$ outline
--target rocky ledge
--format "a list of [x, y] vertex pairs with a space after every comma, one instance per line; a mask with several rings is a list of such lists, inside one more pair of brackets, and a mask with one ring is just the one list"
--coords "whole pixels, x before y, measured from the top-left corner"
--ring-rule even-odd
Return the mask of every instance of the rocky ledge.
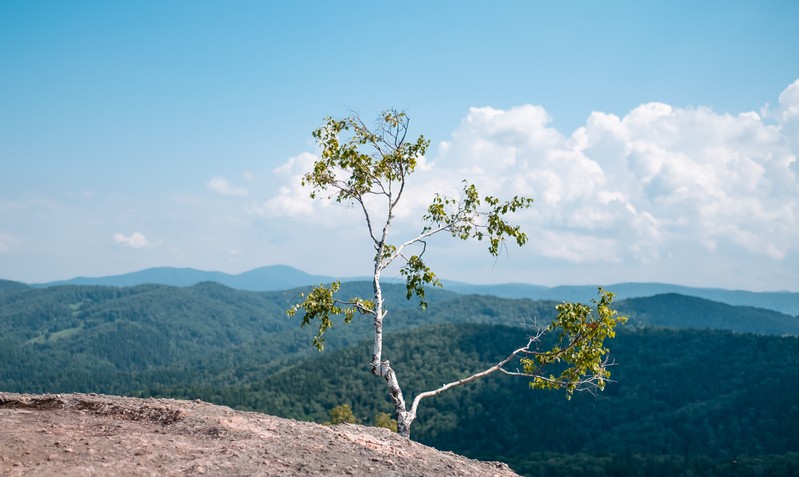
[[181, 476], [185, 475], [268, 476], [344, 475], [365, 476], [517, 476], [503, 463], [477, 461], [407, 440], [385, 429], [354, 425], [325, 426], [250, 412], [243, 412], [203, 402], [162, 399], [142, 399], [89, 394], [50, 394], [40, 395], [0, 393], [0, 476]]

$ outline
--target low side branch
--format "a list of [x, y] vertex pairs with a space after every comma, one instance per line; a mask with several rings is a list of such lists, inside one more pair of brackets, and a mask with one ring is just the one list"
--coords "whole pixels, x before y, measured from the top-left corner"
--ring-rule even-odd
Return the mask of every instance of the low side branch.
[[472, 375], [463, 379], [445, 384], [434, 390], [421, 393], [415, 397], [410, 410], [410, 415], [415, 417], [418, 406], [422, 399], [429, 397], [435, 396], [447, 390], [476, 380], [489, 375], [500, 370], [508, 363], [517, 356], [522, 353], [529, 351], [531, 345], [540, 337], [540, 332], [539, 335], [530, 338], [527, 344], [523, 347], [516, 350], [507, 357], [495, 365], [481, 372]]

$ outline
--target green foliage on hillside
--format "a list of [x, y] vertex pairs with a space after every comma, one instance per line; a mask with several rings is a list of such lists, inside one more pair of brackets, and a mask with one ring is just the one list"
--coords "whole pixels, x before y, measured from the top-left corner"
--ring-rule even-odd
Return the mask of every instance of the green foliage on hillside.
[[[312, 330], [297, 329], [283, 313], [300, 291], [254, 293], [235, 290], [211, 282], [185, 288], [151, 285], [124, 288], [67, 286], [36, 289], [9, 282], [0, 295], [0, 388], [10, 391], [50, 392], [83, 391], [121, 393], [148, 389], [154, 385], [181, 386], [196, 383], [248, 383], [268, 376], [300, 357], [311, 355]], [[556, 303], [505, 299], [488, 296], [461, 296], [438, 289], [428, 290], [429, 309], [422, 313], [414, 303], [404, 300], [405, 286], [385, 285], [386, 300], [396, 304], [385, 330], [389, 333], [439, 323], [482, 323], [516, 325], [526, 322], [551, 323]], [[621, 302], [619, 308], [632, 319], [627, 328], [646, 326], [707, 328], [722, 327], [763, 333], [796, 334], [797, 318], [756, 308], [734, 307], [678, 295], [663, 295]], [[329, 336], [329, 349], [339, 349], [368, 338], [372, 330], [368, 322], [357, 317], [354, 323]], [[341, 292], [350, 296], [368, 293], [369, 283], [343, 283]]]
[[[156, 385], [245, 382], [262, 378], [297, 358], [313, 354], [309, 346], [314, 331], [299, 329], [283, 312], [300, 291], [254, 293], [235, 290], [213, 283], [204, 283], [185, 288], [151, 285], [123, 288], [87, 286], [68, 286], [47, 288], [11, 287], [0, 295], [0, 390], [29, 392], [62, 392], [79, 391], [123, 394]], [[554, 309], [554, 305], [480, 297], [473, 300], [440, 290], [431, 290], [428, 297], [435, 302], [452, 301], [451, 311], [422, 312], [405, 300], [405, 286], [386, 285], [386, 294], [398, 307], [391, 310], [395, 317], [386, 331], [407, 329], [431, 323], [454, 322], [491, 322], [504, 315], [513, 320], [539, 309]], [[369, 337], [371, 328], [366, 321], [356, 318], [354, 323], [331, 336], [327, 344], [332, 350], [348, 346]], [[361, 294], [369, 290], [369, 283], [347, 283], [342, 286], [342, 293]]]
[[342, 404], [334, 407], [328, 412], [330, 420], [326, 424], [336, 425], [344, 423], [357, 424], [358, 420], [352, 411], [350, 404]]
[[[631, 315], [633, 325], [615, 339], [612, 353], [617, 363], [605, 392], [596, 397], [578, 394], [567, 404], [562, 394], [525, 393], [527, 381], [490, 378], [430, 399], [415, 429], [415, 439], [474, 457], [509, 461], [518, 471], [534, 475], [676, 475], [682, 472], [723, 475], [772, 475], [797, 474], [799, 438], [799, 339], [713, 331], [665, 330], [661, 326], [706, 328], [751, 323], [755, 332], [788, 333], [796, 318], [762, 310], [729, 306], [673, 295], [623, 301], [622, 312]], [[309, 348], [314, 330], [300, 330], [282, 312], [297, 292], [244, 293], [209, 282], [192, 287], [141, 286], [129, 288], [96, 287], [4, 288], [0, 296], [0, 389], [21, 392], [96, 392], [144, 396], [152, 395], [194, 398], [308, 420], [327, 421], [331, 408], [350, 402], [354, 415], [367, 424], [391, 424], [384, 414], [393, 411], [383, 389], [370, 385], [363, 347], [347, 349], [370, 335], [369, 323], [357, 319], [328, 338], [331, 355], [319, 356]], [[479, 296], [461, 296], [438, 290], [429, 290], [430, 309], [423, 313], [404, 300], [405, 286], [385, 287], [396, 305], [386, 344], [399, 351], [395, 366], [422, 371], [408, 374], [403, 386], [410, 395], [497, 362], [526, 332], [514, 327], [535, 317], [542, 324], [551, 322], [555, 303]], [[369, 284], [342, 284], [345, 294], [362, 294]]]
[[[648, 468], [701, 465], [707, 470], [735, 460], [753, 462], [756, 456], [785, 454], [799, 449], [799, 361], [799, 339], [732, 334], [727, 332], [647, 330], [619, 335], [612, 352], [619, 365], [613, 369], [615, 383], [608, 384], [606, 392], [595, 396], [579, 393], [568, 405], [562, 395], [523, 393], [526, 383], [493, 377], [430, 400], [414, 436], [423, 443], [476, 458], [497, 459], [510, 463], [518, 471], [535, 475], [544, 470], [559, 475], [614, 475], [611, 469], [636, 462]], [[325, 421], [328, 411], [340, 402], [350, 402], [355, 416], [369, 416], [392, 410], [386, 396], [364, 382], [364, 354], [355, 347], [299, 363], [235, 394], [241, 398], [228, 404], [299, 419]], [[405, 385], [411, 395], [434, 384], [461, 377], [503, 357], [503, 351], [518, 338], [520, 329], [482, 325], [441, 325], [393, 335], [386, 340], [403, 351], [398, 361], [425, 371], [416, 379], [410, 375]], [[183, 389], [184, 397], [202, 396], [206, 389]], [[665, 472], [622, 475], [680, 475]], [[569, 464], [561, 468], [551, 463], [568, 460]], [[597, 468], [596, 474], [576, 469]], [[583, 456], [576, 460], [566, 459], [565, 455]], [[772, 462], [790, 463], [782, 458]], [[529, 412], [531, 408], [547, 412]]]
[[695, 297], [676, 294], [663, 294], [650, 297], [630, 299], [620, 302], [617, 308], [623, 313], [629, 313], [638, 327], [652, 326], [679, 329], [709, 329], [726, 330], [743, 333], [751, 333], [777, 335], [799, 335], [799, 318], [770, 310], [745, 306], [734, 306]]

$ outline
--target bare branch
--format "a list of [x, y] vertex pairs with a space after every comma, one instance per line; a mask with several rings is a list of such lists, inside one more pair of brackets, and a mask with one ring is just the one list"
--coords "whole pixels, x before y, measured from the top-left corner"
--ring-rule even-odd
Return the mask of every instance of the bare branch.
[[364, 305], [364, 302], [359, 300], [351, 301], [345, 301], [337, 299], [334, 299], [334, 303], [337, 305], [341, 305], [350, 306], [354, 307], [359, 313], [366, 315], [375, 315], [375, 310]]
[[430, 230], [412, 239], [405, 242], [397, 247], [395, 251], [389, 256], [383, 264], [383, 269], [389, 266], [397, 257], [401, 255], [402, 250], [413, 244], [423, 242], [427, 238], [443, 231], [445, 231], [450, 227], [447, 225], [443, 225], [438, 228]]
[[410, 410], [411, 416], [415, 416], [420, 401], [425, 398], [435, 396], [451, 388], [465, 384], [489, 375], [499, 370], [519, 354], [528, 349], [535, 342], [534, 338], [530, 338], [525, 346], [516, 350], [507, 357], [495, 365], [481, 372], [472, 375], [463, 379], [445, 384], [434, 390], [421, 393], [415, 397]]
[[368, 229], [370, 236], [375, 244], [378, 244], [378, 241], [373, 232], [372, 223], [371, 218], [369, 212], [364, 203], [362, 197], [357, 197], [356, 200], [361, 207], [365, 217], [367, 224]]

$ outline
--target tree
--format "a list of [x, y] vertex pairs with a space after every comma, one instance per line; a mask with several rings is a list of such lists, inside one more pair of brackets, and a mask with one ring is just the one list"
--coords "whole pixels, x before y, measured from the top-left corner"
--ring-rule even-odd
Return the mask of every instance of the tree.
[[350, 404], [346, 403], [345, 404], [341, 404], [334, 407], [329, 411], [330, 424], [335, 425], [343, 423], [347, 423], [354, 424], [358, 422], [358, 420], [353, 412]]
[[[333, 326], [333, 317], [341, 315], [348, 324], [357, 313], [370, 317], [374, 326], [374, 339], [370, 367], [371, 373], [384, 378], [395, 409], [398, 432], [407, 438], [421, 400], [496, 372], [529, 378], [531, 387], [545, 389], [564, 389], [569, 397], [575, 391], [602, 390], [609, 376], [604, 339], [614, 337], [616, 325], [626, 320], [610, 308], [614, 294], [600, 289], [595, 314], [588, 305], [567, 303], [558, 305], [556, 320], [527, 338], [527, 342], [494, 366], [465, 378], [417, 395], [408, 409], [397, 377], [389, 361], [383, 359], [383, 323], [387, 314], [381, 287], [381, 273], [394, 263], [398, 264], [406, 282], [407, 299], [417, 296], [421, 308], [426, 309], [425, 286], [442, 286], [435, 274], [425, 263], [426, 240], [437, 234], [449, 234], [456, 239], [486, 241], [490, 255], [498, 256], [510, 239], [522, 247], [527, 241], [526, 234], [506, 220], [507, 216], [531, 207], [534, 199], [516, 196], [506, 202], [489, 195], [481, 196], [474, 185], [463, 180], [461, 197], [455, 198], [436, 194], [423, 217], [425, 224], [420, 233], [402, 242], [389, 240], [396, 210], [406, 191], [406, 182], [426, 152], [430, 142], [420, 135], [415, 141], [407, 141], [409, 118], [403, 111], [387, 110], [381, 114], [373, 127], [367, 126], [357, 114], [342, 119], [326, 118], [324, 126], [314, 131], [313, 136], [321, 147], [321, 157], [303, 177], [302, 184], [311, 188], [310, 197], [331, 199], [360, 208], [374, 246], [373, 295], [370, 300], [359, 297], [343, 300], [336, 296], [341, 283], [315, 287], [287, 312], [291, 317], [303, 310], [302, 327], [313, 323], [319, 326], [313, 343], [321, 351], [324, 346], [324, 334]], [[556, 332], [555, 344], [542, 350], [542, 337], [548, 332]], [[509, 371], [504, 367], [518, 360], [516, 371]]]
[[382, 412], [376, 414], [374, 418], [374, 427], [380, 427], [384, 428], [394, 431], [392, 432], [397, 432], [397, 421], [391, 417], [391, 415], [387, 413]]

